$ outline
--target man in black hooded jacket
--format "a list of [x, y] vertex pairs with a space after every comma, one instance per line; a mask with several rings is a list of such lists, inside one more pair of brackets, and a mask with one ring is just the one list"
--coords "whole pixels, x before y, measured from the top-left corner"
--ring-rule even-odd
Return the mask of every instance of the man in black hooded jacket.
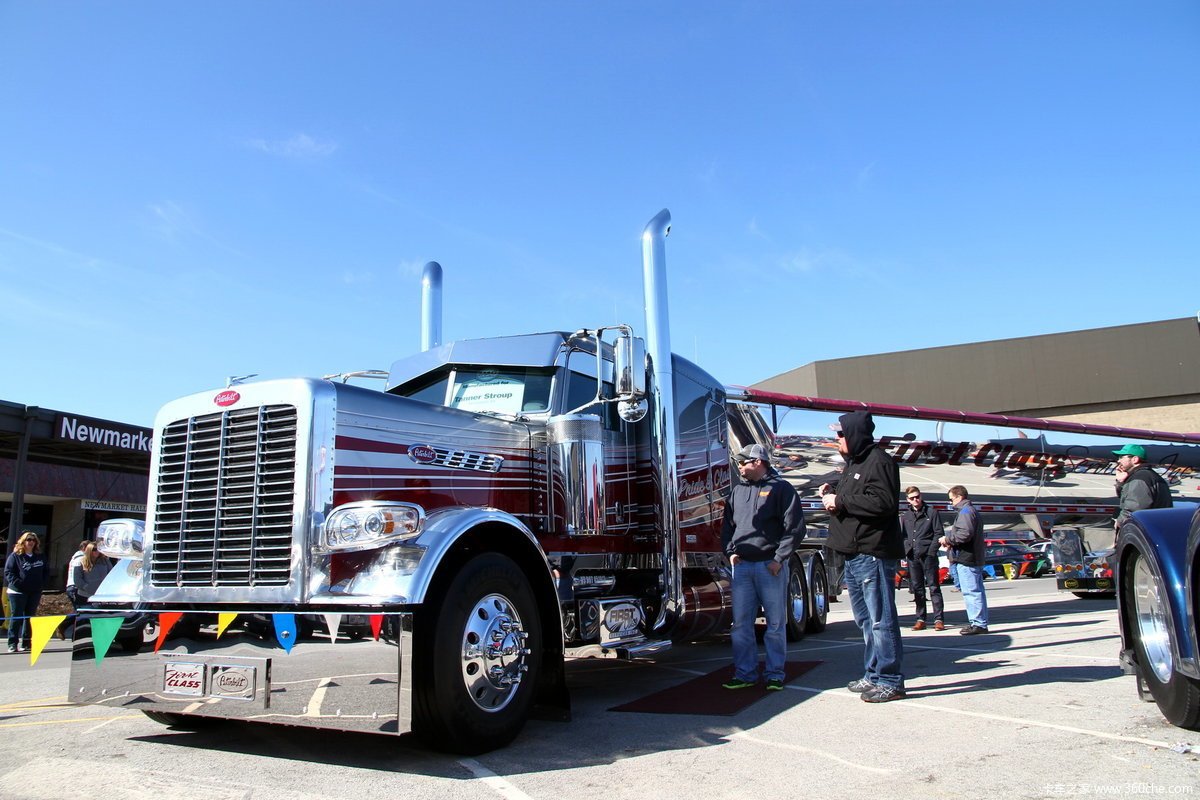
[[899, 621], [895, 600], [895, 575], [903, 550], [903, 535], [897, 514], [900, 492], [899, 468], [893, 458], [874, 442], [874, 423], [870, 412], [860, 410], [841, 415], [837, 425], [831, 426], [837, 433], [837, 446], [846, 463], [842, 476], [835, 487], [825, 483], [820, 489], [824, 507], [830, 513], [828, 547], [845, 556], [845, 578], [855, 620], [863, 632], [865, 646], [864, 675], [847, 685], [850, 691], [860, 693], [864, 701], [875, 703], [900, 699], [905, 696]]

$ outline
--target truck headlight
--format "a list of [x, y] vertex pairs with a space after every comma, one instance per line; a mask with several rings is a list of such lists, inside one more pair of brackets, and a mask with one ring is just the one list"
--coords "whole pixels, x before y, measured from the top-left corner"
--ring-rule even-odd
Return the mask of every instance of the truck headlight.
[[140, 520], [122, 518], [104, 521], [99, 526], [96, 538], [97, 545], [101, 552], [112, 558], [129, 558], [141, 561], [143, 554], [143, 547], [145, 522]]
[[326, 551], [352, 552], [373, 549], [391, 543], [413, 538], [421, 532], [425, 512], [421, 507], [413, 504], [394, 502], [371, 501], [349, 504], [338, 508], [330, 515], [325, 524], [319, 549]]

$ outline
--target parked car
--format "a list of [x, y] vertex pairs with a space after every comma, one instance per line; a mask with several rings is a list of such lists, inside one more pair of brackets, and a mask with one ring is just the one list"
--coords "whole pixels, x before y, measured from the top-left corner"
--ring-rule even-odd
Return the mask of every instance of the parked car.
[[1053, 542], [1048, 540], [1034, 542], [1028, 546], [1030, 550], [1042, 554], [1047, 560], [1052, 570], [1057, 566], [1053, 548]]
[[1003, 574], [1003, 565], [1012, 564], [1018, 576], [1040, 577], [1051, 572], [1049, 558], [1023, 545], [1003, 544], [987, 546], [985, 553], [985, 564], [996, 568], [998, 576]]

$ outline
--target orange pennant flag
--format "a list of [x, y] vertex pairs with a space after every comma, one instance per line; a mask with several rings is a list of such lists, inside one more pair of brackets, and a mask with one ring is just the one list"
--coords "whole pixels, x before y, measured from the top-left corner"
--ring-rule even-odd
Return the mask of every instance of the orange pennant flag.
[[165, 641], [170, 630], [183, 615], [181, 612], [164, 612], [159, 614], [158, 625], [159, 623], [159, 632], [154, 651], [157, 653]]
[[53, 633], [66, 618], [65, 614], [55, 616], [33, 617], [28, 620], [32, 628], [30, 662], [31, 666], [35, 664], [40, 654], [50, 639]]

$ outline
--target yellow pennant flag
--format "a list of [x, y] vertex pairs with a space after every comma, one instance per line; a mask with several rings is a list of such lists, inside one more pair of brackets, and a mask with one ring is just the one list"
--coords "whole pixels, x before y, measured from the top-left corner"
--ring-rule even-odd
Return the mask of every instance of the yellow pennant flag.
[[1003, 566], [1006, 578], [1006, 579], [1010, 580], [1014, 580], [1014, 568], [1013, 564], [1009, 563], [1005, 563]]
[[56, 629], [67, 619], [65, 615], [33, 617], [28, 620], [32, 628], [30, 666], [34, 665]]
[[218, 613], [218, 627], [217, 634], [219, 638], [238, 615], [235, 613]]

